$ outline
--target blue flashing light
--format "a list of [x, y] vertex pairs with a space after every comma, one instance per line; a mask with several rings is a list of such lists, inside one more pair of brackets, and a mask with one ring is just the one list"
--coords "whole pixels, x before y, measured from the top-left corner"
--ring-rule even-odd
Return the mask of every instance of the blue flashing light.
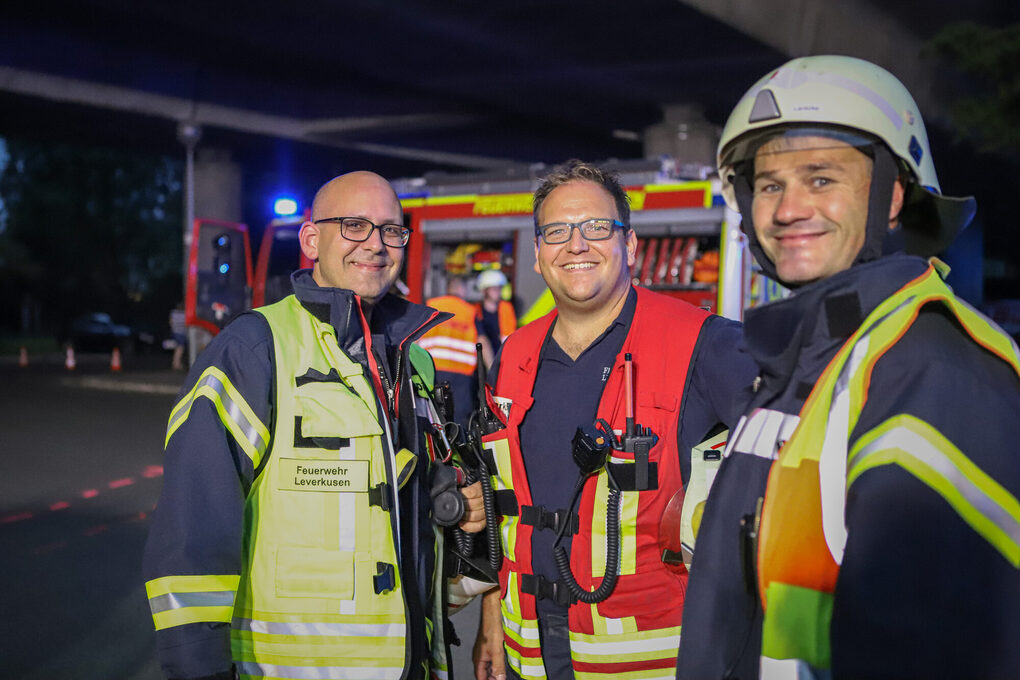
[[221, 274], [225, 274], [229, 271], [230, 267], [229, 263], [223, 263], [219, 265], [219, 273]]
[[281, 217], [295, 215], [298, 211], [298, 204], [296, 200], [290, 197], [278, 197], [274, 202], [274, 211], [276, 215]]

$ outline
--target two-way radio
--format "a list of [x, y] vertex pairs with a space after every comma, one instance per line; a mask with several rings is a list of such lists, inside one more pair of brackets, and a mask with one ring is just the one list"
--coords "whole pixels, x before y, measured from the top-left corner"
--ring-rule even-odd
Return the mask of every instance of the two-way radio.
[[599, 419], [596, 426], [578, 427], [572, 442], [572, 454], [581, 474], [568, 507], [568, 515], [573, 513], [574, 507], [587, 479], [606, 468], [609, 491], [606, 507], [606, 565], [602, 581], [595, 591], [587, 591], [578, 584], [570, 568], [569, 557], [565, 548], [559, 545], [567, 522], [559, 529], [554, 545], [554, 558], [560, 575], [572, 595], [582, 602], [590, 604], [601, 602], [608, 598], [614, 589], [619, 575], [620, 532], [619, 527], [622, 491], [613, 471], [614, 465], [609, 463], [609, 454], [611, 450], [633, 453], [635, 461], [635, 489], [649, 489], [649, 452], [659, 439], [651, 429], [635, 423], [632, 354], [625, 353], [624, 378], [626, 430], [620, 439], [605, 420]]

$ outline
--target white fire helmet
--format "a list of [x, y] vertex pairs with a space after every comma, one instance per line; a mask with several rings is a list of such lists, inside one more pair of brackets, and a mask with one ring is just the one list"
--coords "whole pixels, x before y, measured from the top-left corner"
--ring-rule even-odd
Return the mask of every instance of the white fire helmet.
[[482, 290], [491, 287], [497, 287], [501, 288], [507, 284], [507, 278], [500, 270], [485, 270], [477, 277], [477, 289]]
[[[813, 56], [794, 59], [769, 73], [748, 90], [732, 112], [725, 126], [718, 148], [718, 163], [725, 198], [732, 208], [743, 212], [748, 207], [737, 198], [734, 181], [738, 173], [747, 171], [746, 161], [752, 161], [757, 150], [768, 139], [785, 134], [826, 136], [861, 147], [881, 141], [895, 159], [898, 175], [906, 181], [905, 203], [901, 216], [904, 249], [914, 254], [933, 255], [944, 249], [969, 222], [976, 210], [973, 198], [943, 197], [932, 160], [924, 123], [914, 100], [902, 83], [885, 69], [864, 60], [843, 56]], [[747, 225], [743, 229], [753, 237], [753, 229]], [[744, 223], [750, 223], [750, 215], [744, 213]]]

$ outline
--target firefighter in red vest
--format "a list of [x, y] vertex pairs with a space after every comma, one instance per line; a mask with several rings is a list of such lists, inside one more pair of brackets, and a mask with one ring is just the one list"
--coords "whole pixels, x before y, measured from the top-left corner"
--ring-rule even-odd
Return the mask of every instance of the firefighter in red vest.
[[481, 331], [476, 306], [465, 300], [467, 285], [462, 277], [451, 277], [447, 283], [447, 294], [429, 299], [427, 305], [440, 311], [452, 313], [454, 317], [430, 329], [417, 343], [430, 353], [436, 365], [436, 383], [449, 382], [452, 389], [454, 408], [454, 420], [463, 426], [467, 424], [471, 412], [477, 408], [477, 355], [476, 344], [482, 344], [483, 360], [491, 363], [493, 352], [488, 340]]
[[503, 558], [498, 587], [483, 595], [481, 624], [473, 653], [477, 678], [665, 677], [673, 675], [687, 575], [678, 556], [660, 548], [659, 529], [666, 507], [690, 477], [692, 448], [718, 427], [735, 421], [756, 370], [741, 348], [740, 324], [712, 315], [679, 300], [630, 285], [638, 238], [631, 228], [627, 195], [614, 176], [595, 166], [573, 160], [546, 177], [534, 196], [536, 271], [541, 274], [556, 300], [556, 310], [509, 336], [489, 372], [490, 406], [504, 427], [483, 437], [501, 524]]
[[482, 330], [494, 349], [498, 349], [509, 335], [517, 328], [517, 318], [512, 302], [502, 299], [503, 290], [507, 285], [507, 278], [503, 272], [496, 270], [488, 270], [481, 273], [477, 279], [477, 286], [482, 296], [482, 300], [477, 306]]

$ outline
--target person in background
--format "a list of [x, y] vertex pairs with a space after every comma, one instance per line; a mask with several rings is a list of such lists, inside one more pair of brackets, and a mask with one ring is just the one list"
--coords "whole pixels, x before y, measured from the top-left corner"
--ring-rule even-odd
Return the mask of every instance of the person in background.
[[[422, 393], [429, 389], [433, 367], [427, 354], [412, 343], [445, 315], [391, 294], [412, 231], [403, 225], [401, 205], [389, 183], [372, 172], [353, 172], [328, 181], [316, 194], [310, 216], [299, 232], [300, 247], [314, 266], [292, 274], [293, 294], [274, 304], [242, 314], [217, 335], [192, 368], [171, 413], [167, 429], [164, 483], [145, 549], [143, 569], [162, 668], [168, 678], [326, 678], [421, 679], [447, 672], [442, 541], [432, 520], [431, 479], [439, 463], [430, 459], [428, 408]], [[469, 487], [461, 528], [476, 532], [484, 526], [480, 487]]]
[[869, 62], [841, 55], [798, 58], [767, 74], [745, 94], [728, 119], [719, 147], [719, 168], [728, 202], [740, 212], [753, 255], [768, 275], [793, 289], [793, 296], [745, 312], [747, 347], [761, 368], [754, 396], [729, 441], [704, 513], [693, 558], [677, 668], [677, 678], [1020, 678], [1020, 447], [1017, 442], [1020, 407], [1020, 356], [1012, 339], [954, 295], [943, 280], [947, 268], [933, 256], [947, 247], [975, 213], [974, 200], [942, 196], [921, 114], [909, 92], [891, 73]]
[[184, 357], [187, 350], [188, 341], [187, 336], [186, 316], [183, 304], [179, 304], [169, 313], [169, 324], [172, 338], [174, 342], [174, 346], [172, 358], [172, 370], [184, 370]]
[[451, 318], [432, 328], [420, 338], [419, 344], [430, 353], [436, 364], [436, 383], [449, 382], [452, 389], [454, 408], [453, 420], [462, 427], [466, 427], [471, 414], [478, 406], [477, 352], [476, 344], [482, 344], [483, 360], [491, 363], [493, 350], [487, 338], [481, 331], [481, 322], [477, 319], [477, 308], [465, 299], [467, 292], [467, 282], [461, 277], [452, 277], [447, 281], [447, 294], [428, 299], [426, 305], [450, 314]]
[[486, 270], [477, 277], [477, 286], [482, 296], [481, 302], [477, 306], [481, 321], [481, 329], [494, 351], [498, 349], [506, 338], [517, 328], [517, 319], [513, 304], [502, 297], [503, 290], [507, 283], [506, 275], [502, 272], [497, 270]]

